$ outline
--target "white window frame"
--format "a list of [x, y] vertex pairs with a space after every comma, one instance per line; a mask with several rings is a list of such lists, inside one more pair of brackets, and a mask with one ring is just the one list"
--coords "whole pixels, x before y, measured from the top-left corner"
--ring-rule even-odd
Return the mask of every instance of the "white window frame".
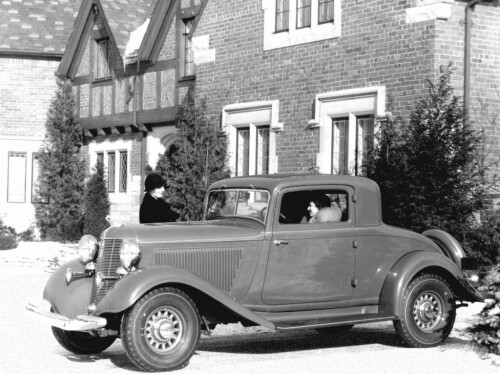
[[[98, 153], [104, 154], [104, 172], [105, 178], [107, 178], [108, 172], [108, 153], [115, 153], [115, 176], [114, 174], [115, 187], [114, 192], [107, 192], [111, 203], [124, 203], [128, 202], [127, 198], [132, 192], [131, 159], [132, 146], [130, 141], [119, 139], [114, 141], [109, 141], [107, 140], [101, 143], [97, 143], [93, 142], [89, 144], [90, 163], [89, 167], [91, 173], [95, 171], [93, 169], [97, 162], [97, 157]], [[127, 191], [120, 191], [120, 176], [121, 172], [120, 157], [120, 152], [127, 152]]]
[[386, 93], [385, 86], [377, 86], [355, 89], [351, 89], [319, 94], [315, 98], [315, 117], [311, 122], [311, 126], [319, 129], [319, 136], [320, 140], [319, 149], [316, 159], [316, 165], [320, 173], [332, 174], [332, 139], [333, 119], [340, 118], [349, 118], [349, 144], [348, 165], [354, 165], [356, 156], [355, 150], [357, 118], [361, 116], [374, 115], [374, 133], [376, 134], [379, 130], [379, 119], [385, 117], [385, 100]]
[[[277, 173], [278, 169], [278, 158], [276, 155], [276, 132], [282, 131], [284, 125], [278, 122], [279, 106], [279, 100], [271, 101], [232, 104], [224, 107], [222, 113], [222, 129], [224, 133], [228, 138], [227, 146], [229, 166], [232, 176], [236, 176], [236, 161], [237, 129], [247, 127], [250, 129], [249, 175], [256, 175], [258, 166], [256, 158], [257, 142], [257, 129], [262, 126], [269, 125], [269, 174]], [[233, 115], [243, 114], [240, 120], [232, 120]], [[267, 116], [267, 120], [263, 121], [262, 116], [263, 112]]]
[[284, 31], [276, 32], [276, 1], [262, 0], [262, 8], [264, 12], [264, 50], [269, 50], [287, 47], [295, 45], [336, 38], [341, 36], [341, 6], [342, 0], [336, 0], [334, 4], [334, 21], [320, 24], [318, 23], [319, 7], [319, 0], [311, 0], [311, 26], [303, 28], [297, 29], [297, 0], [290, 0], [289, 7], [289, 27], [288, 31]]
[[[8, 151], [7, 184], [7, 203], [19, 203], [23, 204], [27, 202], [27, 187], [28, 165], [28, 153], [24, 151]], [[24, 164], [21, 169], [21, 163]]]

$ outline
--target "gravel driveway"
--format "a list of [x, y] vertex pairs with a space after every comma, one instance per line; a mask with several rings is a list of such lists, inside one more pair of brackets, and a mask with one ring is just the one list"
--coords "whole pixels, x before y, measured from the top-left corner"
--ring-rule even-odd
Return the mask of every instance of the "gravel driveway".
[[[391, 323], [378, 323], [355, 326], [351, 331], [343, 336], [325, 337], [310, 331], [275, 333], [260, 327], [243, 329], [240, 325], [218, 326], [210, 337], [203, 336], [198, 351], [193, 357], [188, 367], [178, 372], [183, 374], [196, 373], [264, 373], [336, 373], [349, 374], [368, 373], [451, 374], [500, 373], [500, 356], [480, 355], [470, 343], [470, 336], [465, 330], [472, 322], [484, 304], [475, 304], [458, 310], [455, 327], [445, 345], [427, 349], [411, 349], [403, 346], [395, 333]], [[0, 335], [1, 373], [58, 373], [62, 371], [73, 374], [97, 372], [116, 373], [128, 373], [138, 371], [127, 359], [119, 341], [100, 355], [77, 356], [66, 351], [58, 345], [47, 326], [41, 325], [25, 309], [26, 302], [39, 300], [46, 281], [54, 269], [66, 260], [77, 256], [76, 244], [28, 242], [20, 244], [15, 250], [0, 251], [0, 278], [4, 299], [0, 311], [3, 323]]]

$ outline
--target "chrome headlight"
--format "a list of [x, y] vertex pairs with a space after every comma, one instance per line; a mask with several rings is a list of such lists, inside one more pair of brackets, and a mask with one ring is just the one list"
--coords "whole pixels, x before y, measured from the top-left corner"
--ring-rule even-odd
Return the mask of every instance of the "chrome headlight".
[[140, 260], [141, 254], [138, 243], [132, 240], [128, 239], [124, 239], [121, 245], [120, 250], [120, 260], [122, 265], [125, 269], [129, 270], [134, 267], [138, 264]]
[[97, 240], [94, 236], [90, 235], [84, 235], [79, 242], [78, 249], [80, 260], [82, 263], [86, 264], [94, 260], [98, 251], [99, 246]]

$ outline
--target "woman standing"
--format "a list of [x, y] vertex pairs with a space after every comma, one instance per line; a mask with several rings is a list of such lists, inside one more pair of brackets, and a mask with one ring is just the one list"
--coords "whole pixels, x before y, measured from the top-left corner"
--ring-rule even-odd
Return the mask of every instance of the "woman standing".
[[159, 174], [152, 173], [147, 176], [145, 180], [145, 194], [142, 203], [140, 207], [139, 218], [140, 223], [174, 222], [177, 218], [177, 214], [173, 212], [168, 204], [164, 201], [163, 196], [165, 189], [165, 182]]

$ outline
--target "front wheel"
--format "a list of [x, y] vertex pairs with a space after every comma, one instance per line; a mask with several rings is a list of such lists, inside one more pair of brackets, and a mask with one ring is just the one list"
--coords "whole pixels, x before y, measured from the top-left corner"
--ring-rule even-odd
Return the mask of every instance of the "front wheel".
[[179, 369], [187, 365], [198, 345], [201, 333], [200, 324], [200, 318], [196, 307], [191, 299], [184, 293], [174, 288], [163, 287], [152, 291], [141, 298], [123, 317], [121, 332], [122, 343], [129, 359], [139, 368], [146, 371], [165, 371]]
[[394, 321], [394, 326], [396, 331], [404, 341], [411, 347], [432, 347], [441, 344], [449, 335], [453, 327], [456, 315], [454, 304], [453, 295], [446, 281], [442, 278], [436, 275], [430, 274], [423, 274], [412, 281], [407, 287], [403, 295], [398, 313], [399, 320]]

